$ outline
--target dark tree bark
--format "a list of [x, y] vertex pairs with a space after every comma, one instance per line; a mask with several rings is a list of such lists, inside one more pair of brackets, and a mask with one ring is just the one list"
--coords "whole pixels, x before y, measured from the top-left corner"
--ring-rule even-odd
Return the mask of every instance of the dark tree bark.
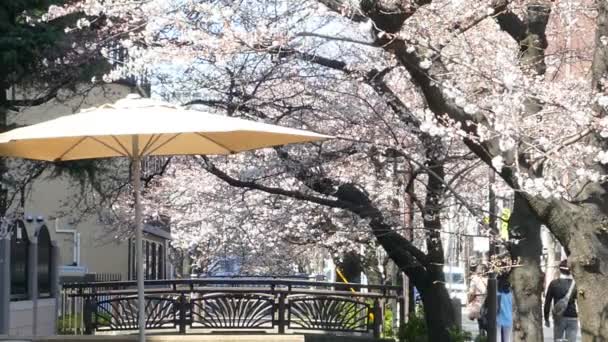
[[608, 283], [608, 208], [608, 198], [604, 195], [599, 197], [593, 196], [580, 203], [569, 203], [562, 200], [546, 201], [528, 196], [527, 199], [533, 211], [551, 230], [566, 250], [573, 275], [577, 283], [577, 301], [583, 341], [588, 342], [601, 342], [608, 341], [608, 287], [603, 285]]
[[514, 207], [509, 222], [510, 239], [516, 241], [510, 250], [512, 257], [519, 260], [519, 266], [513, 268], [510, 276], [513, 289], [514, 303], [514, 341], [543, 341], [541, 301], [544, 284], [544, 280], [540, 266], [540, 256], [542, 252], [542, 242], [540, 236], [541, 224], [529, 207], [525, 198], [516, 193], [514, 201]]
[[[347, 252], [342, 256], [342, 260], [335, 260], [335, 263], [348, 282], [356, 283], [360, 283], [361, 279], [361, 272], [363, 271], [362, 264], [360, 256], [356, 253], [352, 252]], [[346, 286], [341, 289], [344, 291], [348, 291], [350, 287]], [[342, 281], [338, 274], [336, 274], [336, 278], [338, 282]]]

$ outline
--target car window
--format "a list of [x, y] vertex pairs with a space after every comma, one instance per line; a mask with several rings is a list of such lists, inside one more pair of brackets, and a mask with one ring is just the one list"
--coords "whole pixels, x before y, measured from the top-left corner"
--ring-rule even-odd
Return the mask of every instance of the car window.
[[445, 272], [445, 275], [446, 283], [463, 284], [464, 284], [464, 275], [461, 273], [453, 273]]

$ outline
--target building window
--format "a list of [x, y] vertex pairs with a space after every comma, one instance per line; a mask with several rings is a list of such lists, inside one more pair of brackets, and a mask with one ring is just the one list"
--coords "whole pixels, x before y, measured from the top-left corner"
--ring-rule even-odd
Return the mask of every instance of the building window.
[[51, 244], [50, 235], [47, 227], [44, 224], [40, 229], [38, 233], [38, 291], [41, 296], [50, 296], [50, 288], [51, 282], [50, 278], [51, 274]]
[[148, 279], [159, 279], [156, 275], [156, 244], [151, 242], [150, 247], [150, 251], [148, 252], [150, 256], [150, 278]]
[[24, 222], [19, 220], [15, 222], [15, 223], [11, 230], [11, 299], [26, 299], [28, 292], [28, 269], [29, 247], [29, 241]]
[[144, 279], [150, 279], [150, 267], [149, 269], [150, 261], [149, 248], [150, 244], [149, 241], [145, 240], [144, 243], [145, 248], [144, 249]]
[[164, 251], [162, 244], [158, 244], [158, 254], [157, 252], [158, 260], [158, 272], [157, 272], [159, 279], [165, 279], [166, 277], [164, 269], [164, 265], [165, 263], [163, 249]]
[[129, 279], [136, 279], [136, 272], [137, 274], [136, 267], [136, 253], [137, 253], [136, 249], [136, 245], [134, 240], [130, 238], [130, 245], [129, 243], [130, 248], [129, 259], [130, 270], [129, 275]]
[[[144, 265], [144, 279], [151, 280], [164, 279], [165, 275], [164, 269], [165, 259], [164, 250], [162, 243], [146, 240], [143, 241]], [[132, 238], [129, 244], [130, 248], [128, 256], [129, 258], [129, 269], [128, 271], [129, 279], [133, 280], [137, 279], [136, 244]]]

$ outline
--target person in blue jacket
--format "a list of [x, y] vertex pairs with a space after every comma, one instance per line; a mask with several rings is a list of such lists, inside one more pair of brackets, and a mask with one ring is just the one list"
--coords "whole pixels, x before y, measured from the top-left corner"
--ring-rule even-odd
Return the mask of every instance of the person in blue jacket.
[[497, 300], [498, 304], [497, 321], [497, 333], [501, 338], [501, 342], [511, 342], [512, 337], [513, 317], [513, 298], [508, 279], [508, 275], [505, 274], [498, 277], [497, 290]]

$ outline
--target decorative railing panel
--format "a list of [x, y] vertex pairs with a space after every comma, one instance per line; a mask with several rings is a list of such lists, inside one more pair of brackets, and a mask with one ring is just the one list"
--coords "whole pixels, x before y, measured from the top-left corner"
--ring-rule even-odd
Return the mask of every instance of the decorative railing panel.
[[369, 330], [369, 315], [372, 311], [372, 306], [368, 304], [364, 301], [351, 299], [346, 297], [330, 296], [319, 296], [298, 295], [288, 297], [288, 327], [291, 329], [299, 329], [333, 331], [343, 331], [364, 332]]
[[[89, 305], [94, 306], [89, 311], [92, 315], [92, 328], [101, 331], [137, 330], [139, 314], [138, 305], [138, 301], [136, 296], [129, 296], [127, 297], [119, 297], [98, 302], [91, 300]], [[146, 329], [173, 329], [176, 327], [178, 302], [177, 299], [167, 296], [146, 296], [145, 308], [146, 312]]]
[[201, 297], [191, 299], [191, 320], [193, 328], [238, 329], [271, 329], [274, 325], [273, 315], [275, 311], [275, 300], [274, 295], [254, 293], [215, 293], [211, 294], [205, 294]]

